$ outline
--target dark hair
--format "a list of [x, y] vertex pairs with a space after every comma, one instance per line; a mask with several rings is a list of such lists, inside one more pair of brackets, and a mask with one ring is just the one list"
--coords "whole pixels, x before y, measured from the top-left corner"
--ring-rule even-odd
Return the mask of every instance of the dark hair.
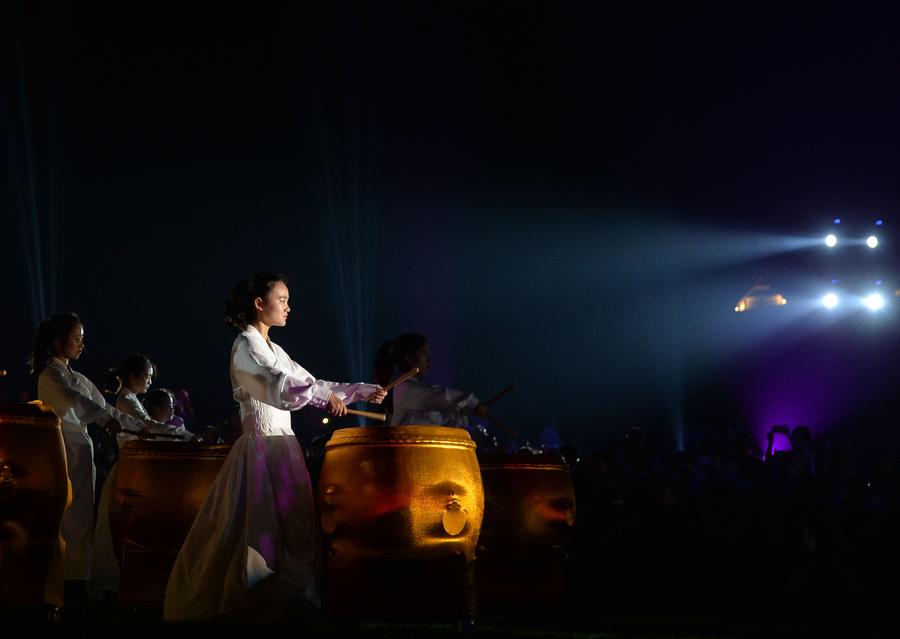
[[375, 361], [375, 369], [376, 381], [382, 386], [387, 385], [390, 381], [395, 368], [405, 373], [410, 361], [421, 347], [428, 341], [424, 335], [417, 333], [404, 333], [395, 339], [385, 342], [378, 350]]
[[55, 356], [54, 344], [57, 340], [65, 342], [75, 327], [84, 324], [76, 313], [62, 313], [51, 315], [40, 323], [37, 329], [32, 350], [27, 363], [29, 373], [39, 375], [46, 367], [51, 357]]
[[173, 392], [167, 388], [161, 387], [152, 389], [145, 395], [144, 402], [145, 408], [152, 417], [152, 410], [158, 406], [162, 406], [170, 399], [174, 408], [175, 402], [176, 401]]
[[156, 374], [156, 366], [149, 358], [141, 354], [137, 353], [129, 356], [118, 369], [111, 369], [107, 372], [104, 387], [105, 392], [112, 394], [117, 394], [123, 385], [127, 383], [130, 376], [142, 376], [151, 370]]
[[256, 319], [256, 309], [254, 303], [257, 298], [264, 298], [269, 293], [276, 283], [280, 282], [287, 285], [287, 278], [280, 274], [263, 272], [255, 274], [250, 278], [240, 281], [233, 289], [226, 301], [225, 308], [225, 322], [226, 326], [238, 332], [243, 331], [250, 323]]

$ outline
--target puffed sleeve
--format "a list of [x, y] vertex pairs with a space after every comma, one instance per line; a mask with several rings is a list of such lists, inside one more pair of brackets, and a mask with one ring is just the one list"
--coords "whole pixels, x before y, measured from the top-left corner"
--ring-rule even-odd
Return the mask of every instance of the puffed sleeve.
[[310, 376], [296, 376], [294, 367], [289, 374], [278, 367], [275, 354], [262, 342], [251, 340], [242, 335], [236, 340], [232, 352], [232, 374], [235, 385], [234, 398], [241, 402], [245, 393], [257, 400], [271, 405], [283, 410], [295, 410], [309, 404], [322, 409], [326, 406], [332, 390], [325, 382], [314, 379]]
[[326, 402], [331, 393], [333, 393], [346, 404], [350, 404], [359, 401], [367, 400], [377, 389], [377, 385], [364, 383], [341, 383], [317, 379], [297, 362], [291, 360], [292, 370], [292, 375], [300, 379], [312, 380], [324, 390]]
[[438, 385], [429, 385], [413, 380], [408, 380], [395, 388], [395, 406], [401, 404], [411, 410], [434, 411], [443, 413], [456, 412], [467, 414], [473, 412], [479, 402], [478, 398], [472, 393], [468, 393]]
[[41, 383], [57, 401], [64, 403], [65, 407], [54, 407], [61, 409], [71, 409], [82, 425], [94, 422], [103, 426], [113, 418], [125, 429], [141, 430], [145, 425], [141, 420], [132, 417], [108, 404], [101, 393], [91, 381], [84, 376], [79, 374], [79, 379], [86, 393], [81, 389], [72, 386], [57, 367], [48, 366], [41, 374]]

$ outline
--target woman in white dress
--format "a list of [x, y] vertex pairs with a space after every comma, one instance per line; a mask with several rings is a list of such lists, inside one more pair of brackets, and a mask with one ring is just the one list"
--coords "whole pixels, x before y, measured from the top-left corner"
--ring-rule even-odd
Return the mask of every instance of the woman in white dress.
[[378, 381], [381, 385], [386, 385], [394, 378], [416, 367], [419, 372], [393, 389], [389, 410], [392, 426], [407, 425], [428, 425], [468, 427], [468, 415], [488, 416], [488, 409], [474, 394], [438, 385], [425, 384], [422, 380], [430, 368], [430, 352], [426, 337], [418, 333], [404, 333], [395, 339], [384, 343], [380, 348], [376, 356], [375, 368]]
[[74, 593], [82, 590], [89, 576], [92, 551], [92, 537], [94, 526], [94, 489], [96, 476], [92, 443], [88, 433], [88, 424], [93, 422], [115, 433], [123, 429], [146, 432], [147, 424], [109, 405], [95, 385], [83, 375], [72, 369], [71, 362], [79, 358], [84, 348], [84, 326], [76, 314], [55, 314], [40, 323], [29, 362], [30, 371], [38, 376], [38, 399], [50, 406], [60, 419], [65, 446], [68, 476], [71, 486], [72, 500], [64, 512], [61, 524], [61, 535], [65, 543], [64, 566], [65, 580], [71, 584]]
[[[148, 392], [155, 374], [155, 368], [150, 359], [140, 353], [127, 357], [120, 368], [112, 370], [108, 375], [106, 387], [111, 392], [115, 392], [117, 409], [144, 422], [147, 426], [150, 434], [161, 434], [177, 436], [188, 442], [193, 436], [182, 427], [174, 427], [151, 418], [138, 396]], [[119, 590], [120, 576], [118, 562], [115, 556], [109, 517], [109, 510], [118, 464], [117, 460], [110, 469], [102, 487], [93, 539], [93, 552], [88, 590], [97, 593], [115, 593]], [[125, 432], [118, 432], [116, 439], [120, 451], [127, 441], [137, 439], [136, 435]]]
[[261, 273], [237, 285], [226, 303], [226, 325], [239, 332], [231, 350], [230, 376], [235, 400], [240, 404], [242, 433], [233, 445], [194, 522], [173, 566], [165, 595], [164, 618], [169, 621], [210, 619], [220, 617], [277, 619], [320, 607], [319, 584], [320, 543], [312, 488], [302, 449], [293, 433], [289, 412], [311, 404], [336, 416], [347, 414], [345, 404], [363, 400], [380, 404], [386, 392], [374, 384], [343, 384], [317, 379], [270, 339], [269, 331], [272, 326], [286, 326], [289, 310], [287, 280], [281, 275]]

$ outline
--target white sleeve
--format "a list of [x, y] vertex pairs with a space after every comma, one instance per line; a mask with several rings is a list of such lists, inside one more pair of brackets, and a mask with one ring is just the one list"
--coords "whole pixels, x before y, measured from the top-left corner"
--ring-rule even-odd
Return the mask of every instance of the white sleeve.
[[413, 380], [402, 383], [393, 390], [395, 394], [395, 405], [402, 403], [406, 410], [429, 411], [435, 411], [443, 413], [454, 412], [465, 414], [472, 413], [479, 402], [478, 398], [473, 394], [437, 385], [428, 385]]
[[[232, 352], [232, 369], [235, 399], [240, 401], [243, 392], [255, 399], [284, 410], [295, 410], [309, 404], [319, 408], [325, 408], [332, 391], [323, 381], [316, 380], [310, 376], [298, 376], [284, 372], [278, 368], [275, 354], [266, 348], [260, 346], [253, 340], [244, 337], [237, 339]], [[298, 372], [293, 368], [292, 373]]]
[[368, 399], [377, 390], [377, 385], [364, 383], [342, 383], [316, 379], [312, 374], [295, 361], [291, 360], [292, 370], [292, 375], [300, 379], [305, 379], [314, 380], [320, 391], [324, 397], [326, 402], [332, 392], [347, 405], [356, 402]]
[[139, 430], [144, 427], [144, 423], [117, 409], [106, 402], [102, 394], [91, 381], [82, 375], [83, 381], [89, 392], [88, 396], [79, 389], [71, 386], [60, 371], [54, 367], [47, 367], [42, 374], [42, 381], [53, 395], [61, 400], [72, 410], [79, 421], [83, 424], [94, 422], [102, 426], [114, 418], [124, 428], [128, 429]]

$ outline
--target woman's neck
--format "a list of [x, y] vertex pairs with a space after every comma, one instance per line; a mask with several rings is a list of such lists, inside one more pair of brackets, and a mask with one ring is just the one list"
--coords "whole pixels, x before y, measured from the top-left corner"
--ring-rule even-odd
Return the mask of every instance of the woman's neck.
[[268, 335], [269, 326], [261, 321], [258, 320], [250, 323], [250, 325], [257, 329], [265, 340], [268, 342], [270, 341]]

